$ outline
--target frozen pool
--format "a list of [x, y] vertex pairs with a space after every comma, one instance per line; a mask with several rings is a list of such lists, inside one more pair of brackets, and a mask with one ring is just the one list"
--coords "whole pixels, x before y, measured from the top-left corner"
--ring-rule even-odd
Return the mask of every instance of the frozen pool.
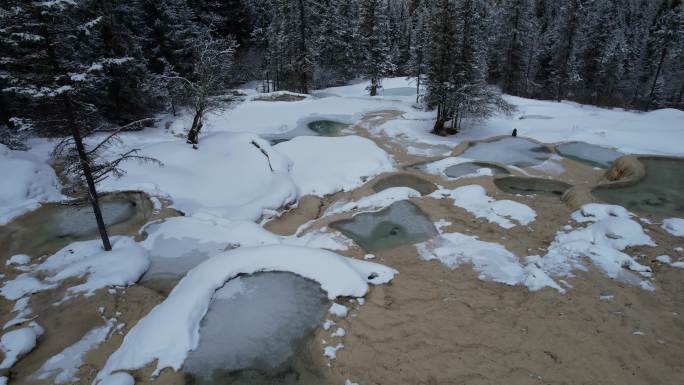
[[462, 157], [488, 162], [493, 162], [520, 167], [528, 167], [540, 164], [550, 158], [551, 152], [548, 148], [531, 140], [518, 137], [507, 137], [488, 142], [481, 142], [471, 143], [469, 147], [461, 154]]
[[634, 183], [626, 185], [603, 186], [595, 188], [592, 192], [598, 199], [613, 204], [621, 205], [629, 210], [641, 213], [653, 214], [665, 216], [684, 216], [684, 159], [670, 158], [655, 158], [638, 158], [644, 165], [646, 173], [644, 178]]
[[269, 272], [233, 279], [215, 293], [208, 311], [200, 326], [199, 348], [189, 353], [182, 370], [192, 375], [195, 384], [214, 385], [236, 383], [235, 379], [242, 376], [238, 373], [245, 370], [266, 372], [291, 371], [289, 363], [321, 321], [330, 304], [318, 283], [290, 273]]
[[376, 182], [372, 187], [375, 192], [379, 192], [394, 187], [409, 187], [421, 193], [421, 195], [427, 195], [435, 191], [437, 187], [435, 184], [424, 179], [411, 174], [393, 174]]
[[561, 155], [590, 165], [596, 167], [607, 168], [618, 158], [624, 155], [624, 154], [616, 150], [604, 147], [583, 142], [569, 142], [556, 145], [555, 150]]
[[307, 124], [307, 127], [313, 131], [323, 136], [333, 136], [337, 134], [341, 130], [348, 127], [348, 124], [332, 120], [317, 120], [311, 122]]
[[479, 162], [467, 162], [454, 165], [447, 167], [444, 171], [445, 175], [452, 178], [459, 178], [466, 175], [477, 173], [479, 169], [487, 169], [491, 170], [491, 175], [502, 174], [509, 174], [508, 170], [502, 167], [491, 164]]
[[540, 178], [518, 177], [511, 176], [509, 177], [496, 178], [494, 181], [495, 185], [501, 190], [508, 193], [515, 194], [530, 195], [534, 194], [553, 195], [561, 196], [572, 186], [566, 183], [560, 181]]
[[380, 211], [372, 213], [360, 213], [350, 219], [334, 222], [330, 226], [338, 230], [355, 241], [363, 249], [371, 253], [404, 245], [414, 244], [428, 239], [438, 234], [437, 230], [427, 216], [414, 204], [408, 201], [399, 201]]
[[261, 135], [262, 138], [269, 141], [273, 145], [286, 141], [287, 141], [299, 136], [336, 136], [341, 130], [350, 126], [349, 124], [330, 119], [319, 119], [317, 120], [305, 120], [299, 123], [298, 126], [291, 130], [280, 133], [269, 134]]
[[[98, 238], [98, 228], [92, 208], [88, 200], [77, 203], [70, 202], [60, 203], [48, 203], [35, 210], [17, 218], [6, 226], [0, 226], [0, 243], [7, 242], [7, 252], [18, 252], [39, 255], [45, 252], [58, 249], [74, 241]], [[128, 228], [135, 226], [142, 226], [151, 215], [153, 210], [153, 205], [144, 194], [136, 192], [123, 192], [104, 195], [100, 198], [100, 205], [105, 223], [108, 228], [110, 235], [123, 232], [128, 233], [136, 231]]]

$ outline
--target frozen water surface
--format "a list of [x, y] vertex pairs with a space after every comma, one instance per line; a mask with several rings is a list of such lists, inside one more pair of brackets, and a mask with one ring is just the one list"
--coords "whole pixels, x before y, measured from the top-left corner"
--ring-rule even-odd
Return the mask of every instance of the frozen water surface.
[[382, 91], [383, 96], [415, 96], [417, 92], [415, 87], [397, 87], [395, 88], [387, 88]]
[[638, 158], [645, 166], [646, 174], [644, 178], [633, 184], [626, 185], [606, 186], [597, 187], [591, 192], [599, 199], [606, 202], [622, 206], [631, 211], [642, 213], [671, 216], [684, 216], [684, 159], [672, 158]]
[[317, 283], [290, 273], [271, 272], [233, 279], [215, 293], [208, 311], [201, 323], [198, 349], [190, 352], [183, 366], [184, 371], [193, 375], [196, 384], [214, 385], [236, 383], [235, 377], [246, 377], [235, 372], [246, 370], [267, 372], [286, 367], [321, 321], [330, 306], [326, 295]]
[[375, 183], [372, 187], [375, 192], [379, 192], [394, 187], [409, 187], [421, 193], [421, 195], [428, 195], [436, 190], [437, 188], [435, 184], [417, 176], [410, 174], [394, 174], [381, 179]]
[[319, 120], [308, 123], [307, 127], [313, 131], [323, 136], [333, 136], [337, 134], [341, 130], [349, 126], [349, 125], [344, 123], [332, 120]]
[[566, 183], [556, 180], [539, 178], [517, 177], [510, 176], [512, 177], [495, 178], [494, 182], [497, 187], [503, 191], [508, 193], [515, 194], [530, 195], [534, 194], [553, 195], [561, 196], [572, 186]]
[[[79, 205], [61, 205], [53, 212], [51, 217], [46, 218], [50, 231], [54, 233], [55, 237], [79, 236], [79, 237], [97, 233], [97, 225], [91, 205], [87, 203]], [[101, 208], [103, 217], [106, 225], [109, 226], [121, 223], [133, 217], [136, 213], [136, 202], [124, 199], [119, 200], [101, 202]]]
[[329, 225], [351, 238], [361, 247], [368, 252], [373, 253], [385, 249], [422, 242], [436, 235], [437, 231], [432, 222], [415, 204], [407, 201], [399, 201], [380, 211], [372, 213], [361, 213], [356, 215], [351, 219], [334, 222]]
[[445, 169], [444, 172], [448, 177], [454, 178], [458, 178], [467, 175], [477, 173], [481, 169], [487, 169], [491, 170], [491, 175], [502, 174], [509, 174], [508, 170], [504, 168], [491, 164], [484, 163], [478, 162], [467, 162], [450, 166]]
[[489, 142], [483, 142], [471, 143], [461, 156], [472, 159], [488, 162], [493, 162], [520, 167], [528, 167], [540, 164], [550, 158], [551, 152], [547, 147], [528, 139], [517, 137], [506, 137]]
[[[344, 123], [334, 119], [332, 116], [330, 118], [314, 117], [309, 116], [299, 121], [296, 127], [290, 130], [280, 133], [261, 135], [265, 140], [269, 140], [271, 144], [275, 144], [290, 140], [299, 136], [336, 136], [341, 130], [350, 126], [350, 124]], [[345, 116], [339, 116], [338, 118], [342, 120], [346, 120], [349, 118]]]
[[607, 168], [618, 158], [624, 155], [624, 154], [616, 150], [583, 142], [569, 142], [556, 145], [555, 150], [561, 155], [565, 157], [577, 160], [595, 167]]

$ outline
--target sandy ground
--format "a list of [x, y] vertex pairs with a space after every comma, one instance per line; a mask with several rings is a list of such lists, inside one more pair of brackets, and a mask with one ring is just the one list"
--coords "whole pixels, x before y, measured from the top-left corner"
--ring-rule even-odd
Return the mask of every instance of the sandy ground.
[[[437, 261], [423, 262], [412, 245], [376, 253], [376, 261], [391, 266], [401, 272], [390, 284], [372, 288], [363, 306], [353, 301], [342, 301], [353, 309], [347, 318], [336, 322], [348, 331], [344, 338], [330, 338], [330, 331], [317, 330], [292, 364], [300, 375], [299, 384], [343, 384], [347, 378], [361, 385], [390, 384], [684, 384], [684, 271], [661, 265], [653, 259], [660, 254], [679, 255], [673, 248], [684, 245], [684, 238], [672, 238], [657, 225], [643, 225], [659, 246], [628, 249], [629, 255], [640, 255], [639, 262], [653, 267], [657, 289], [654, 293], [608, 278], [591, 268], [566, 281], [574, 287], [562, 295], [551, 288], [529, 293], [528, 288], [481, 281], [469, 265], [451, 270]], [[11, 384], [49, 384], [29, 377], [48, 358], [78, 340], [87, 331], [104, 323], [103, 317], [115, 317], [125, 326], [86, 356], [86, 364], [78, 371], [82, 384], [89, 384], [110, 353], [120, 345], [123, 334], [164, 297], [138, 284], [113, 294], [101, 289], [92, 297], [81, 297], [53, 307], [62, 294], [61, 289], [33, 295], [30, 304], [46, 332], [35, 350], [13, 367]], [[476, 218], [447, 199], [411, 198], [433, 221], [445, 219], [453, 223], [443, 230], [477, 235], [482, 240], [500, 243], [518, 256], [543, 254], [559, 228], [568, 223], [572, 209], [591, 198], [580, 193], [565, 203], [557, 196], [518, 196], [502, 193], [495, 187], [492, 177], [453, 180], [412, 170], [401, 170], [447, 188], [480, 183], [496, 199], [512, 199], [531, 206], [539, 215], [532, 224], [506, 230], [495, 224]], [[350, 217], [349, 212], [316, 220], [331, 203], [342, 200], [355, 200], [373, 193], [372, 184], [392, 173], [383, 174], [356, 190], [319, 198], [306, 196], [297, 206], [265, 224], [266, 229], [279, 234], [294, 234], [302, 224], [312, 221], [306, 231], [325, 228], [332, 221]], [[604, 172], [567, 159], [558, 160], [563, 171], [552, 176], [585, 191], [602, 181]], [[359, 124], [353, 129], [391, 153], [400, 167], [437, 159], [410, 155], [392, 138], [372, 135]], [[151, 366], [133, 373], [138, 384], [190, 384], [183, 374], [165, 370], [157, 380], [150, 380]], [[366, 115], [362, 123], [366, 127], [401, 116], [395, 110]], [[346, 345], [329, 365], [322, 355], [323, 340]], [[0, 299], [0, 321], [7, 321], [12, 304]], [[136, 222], [119, 233], [136, 235], [142, 223]], [[361, 258], [365, 253], [355, 246], [341, 254]], [[529, 175], [547, 175], [545, 170], [525, 169]], [[457, 155], [464, 147], [460, 146], [453, 151]]]

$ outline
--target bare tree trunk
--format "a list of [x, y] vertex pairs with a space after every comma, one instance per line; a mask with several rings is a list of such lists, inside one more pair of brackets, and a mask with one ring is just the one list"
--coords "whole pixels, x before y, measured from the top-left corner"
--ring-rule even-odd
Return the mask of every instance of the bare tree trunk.
[[71, 128], [73, 137], [78, 154], [82, 170], [88, 186], [88, 192], [89, 200], [93, 209], [98, 229], [103, 245], [104, 250], [109, 251], [113, 248], [112, 247], [107, 233], [106, 228], [100, 207], [95, 183], [90, 166], [89, 160], [85, 149], [83, 143], [79, 128], [75, 123], [75, 121], [70, 100], [67, 99], [65, 105], [68, 111], [69, 121]]
[[306, 31], [304, 2], [303, 0], [299, 0], [298, 3], [300, 23], [300, 45], [299, 49], [302, 56], [300, 64], [301, 67], [299, 68], [300, 86], [303, 94], [308, 94], [308, 77], [306, 71]]
[[374, 76], [371, 80], [370, 92], [370, 96], [376, 96], [377, 94], [377, 88], [378, 88], [377, 84], [377, 80]]
[[420, 72], [417, 77], [416, 95], [416, 104], [419, 103], [420, 89], [420, 83], [421, 77]]
[[202, 119], [203, 113], [203, 109], [199, 108], [201, 109], [197, 109], [194, 117], [192, 126], [188, 133], [187, 139], [187, 143], [192, 144], [193, 148], [197, 148], [199, 135], [201, 131], [203, 124]]
[[656, 70], [655, 77], [654, 77], [646, 107], [646, 110], [650, 109], [651, 103], [652, 103], [655, 92], [655, 87], [656, 89], [658, 79], [662, 70], [663, 65], [667, 54], [667, 48], [664, 48], [662, 52], [660, 60]]
[[441, 136], [446, 136], [446, 131], [444, 126], [446, 122], [446, 116], [444, 107], [442, 105], [438, 105], [437, 112], [437, 119], [434, 126], [433, 127], [432, 133]]

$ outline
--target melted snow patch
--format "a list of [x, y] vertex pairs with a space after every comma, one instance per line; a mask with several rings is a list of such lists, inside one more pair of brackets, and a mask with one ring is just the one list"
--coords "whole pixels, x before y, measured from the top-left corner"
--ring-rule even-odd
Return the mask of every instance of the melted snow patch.
[[[65, 247], [50, 257], [44, 262], [38, 265], [34, 265], [28, 273], [22, 274], [16, 278], [7, 282], [0, 290], [0, 295], [11, 300], [15, 300], [25, 295], [56, 287], [62, 281], [68, 278], [86, 278], [84, 283], [70, 287], [67, 291], [72, 294], [83, 293], [90, 296], [95, 290], [109, 286], [127, 286], [136, 282], [149, 266], [149, 261], [146, 251], [129, 237], [111, 237], [113, 250], [104, 251], [99, 240], [75, 242]], [[35, 272], [48, 275], [44, 282], [34, 276]]]
[[640, 224], [631, 219], [632, 215], [623, 207], [612, 205], [591, 203], [585, 205], [580, 209], [572, 214], [572, 218], [586, 226], [567, 232], [559, 231], [548, 249], [548, 253], [542, 257], [532, 256], [528, 258], [549, 274], [560, 276], [572, 276], [573, 269], [586, 270], [583, 260], [588, 259], [609, 277], [614, 278], [620, 278], [639, 285], [646, 289], [653, 289], [652, 283], [642, 280], [629, 272], [636, 272], [646, 277], [650, 276], [651, 271], [649, 267], [640, 264], [634, 259], [622, 251], [627, 247], [643, 245], [654, 246], [655, 244], [649, 236], [645, 234]]
[[79, 380], [76, 376], [77, 370], [83, 363], [83, 358], [87, 352], [105, 340], [115, 321], [116, 320], [110, 319], [102, 326], [94, 328], [87, 333], [77, 342], [47, 360], [33, 376], [40, 380], [51, 378], [54, 384], [72, 383]]
[[451, 190], [447, 189], [441, 189], [434, 192], [429, 196], [436, 198], [450, 198], [454, 200], [454, 205], [462, 208], [479, 218], [483, 218], [504, 228], [509, 229], [516, 225], [513, 221], [517, 222], [522, 225], [527, 225], [533, 221], [536, 217], [535, 211], [526, 205], [510, 200], [497, 200], [487, 195], [485, 189], [479, 185], [468, 185]]
[[369, 284], [381, 284], [390, 281], [397, 272], [390, 268], [374, 263], [343, 257], [328, 251], [294, 246], [273, 245], [251, 248], [241, 248], [218, 254], [189, 271], [167, 298], [130, 330], [119, 349], [111, 355], [96, 379], [96, 384], [117, 370], [137, 369], [157, 360], [155, 375], [163, 368], [170, 367], [176, 370], [180, 369], [189, 351], [198, 346], [200, 322], [206, 313], [214, 292], [227, 281], [239, 275], [267, 271], [280, 271], [291, 272], [319, 282], [331, 300], [339, 296], [359, 297], [365, 295]]
[[418, 252], [422, 259], [427, 260], [437, 259], [452, 270], [465, 263], [472, 264], [473, 268], [480, 273], [479, 278], [483, 280], [489, 280], [510, 285], [523, 284], [533, 291], [548, 286], [563, 292], [565, 291], [534, 264], [523, 265], [519, 262], [518, 257], [499, 244], [482, 241], [473, 236], [457, 233], [446, 233], [433, 240], [416, 245]]
[[662, 228], [672, 235], [677, 236], [684, 236], [684, 219], [680, 218], [670, 218], [663, 221]]

